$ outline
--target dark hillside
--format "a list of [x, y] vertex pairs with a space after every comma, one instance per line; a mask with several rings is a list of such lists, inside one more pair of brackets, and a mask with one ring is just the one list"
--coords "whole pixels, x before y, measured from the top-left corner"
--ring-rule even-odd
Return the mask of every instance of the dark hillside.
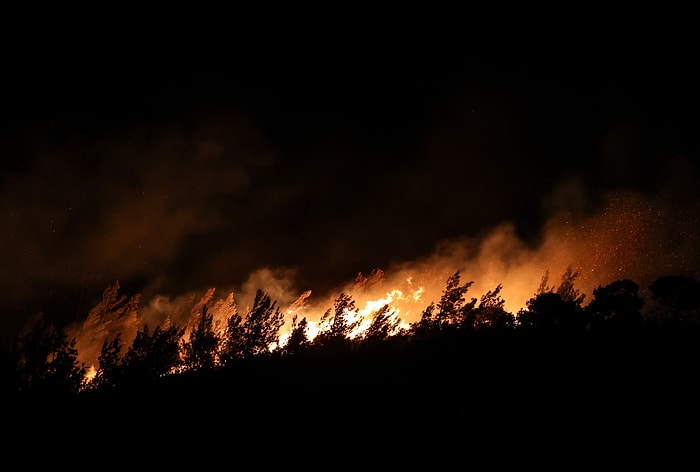
[[605, 451], [647, 453], [651, 458], [672, 446], [682, 451], [695, 436], [692, 427], [700, 417], [696, 379], [700, 357], [698, 334], [653, 332], [630, 335], [551, 337], [514, 335], [437, 338], [421, 341], [398, 338], [382, 349], [252, 359], [221, 369], [166, 377], [151, 385], [82, 394], [70, 399], [47, 401], [24, 399], [10, 411], [14, 421], [5, 425], [19, 438], [45, 436], [55, 445], [64, 441], [90, 451], [121, 442], [128, 456], [135, 449], [155, 449], [168, 458], [197, 456], [203, 449], [239, 445], [238, 458], [261, 456], [255, 447], [269, 447], [275, 461], [283, 451], [318, 457], [348, 455], [353, 450], [373, 449], [384, 458], [393, 457], [396, 446], [402, 447], [402, 460], [409, 456], [455, 457], [471, 453], [507, 454], [497, 460], [510, 462], [542, 454], [541, 448], [588, 461]]

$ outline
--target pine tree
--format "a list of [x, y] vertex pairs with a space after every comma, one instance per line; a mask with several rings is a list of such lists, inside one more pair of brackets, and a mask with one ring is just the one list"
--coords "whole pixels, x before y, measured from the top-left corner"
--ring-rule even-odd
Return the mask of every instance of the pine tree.
[[243, 319], [236, 311], [227, 319], [227, 323], [221, 342], [221, 359], [222, 364], [230, 364], [235, 360], [243, 357], [245, 331], [243, 325]]
[[181, 366], [180, 351], [180, 341], [185, 329], [166, 324], [166, 326], [157, 326], [151, 335], [148, 325], [144, 325], [143, 329], [138, 331], [122, 362], [125, 381], [138, 383], [152, 381], [176, 370]]
[[596, 329], [619, 330], [632, 330], [641, 327], [644, 321], [641, 312], [645, 300], [638, 294], [639, 286], [631, 280], [624, 279], [615, 281], [605, 286], [599, 286], [593, 290], [593, 299], [586, 309]]
[[580, 291], [575, 288], [575, 280], [580, 275], [578, 271], [574, 272], [571, 265], [569, 265], [561, 277], [561, 281], [559, 287], [556, 289], [556, 293], [560, 295], [564, 301], [571, 301], [580, 307], [585, 299], [585, 294], [581, 294]]
[[284, 316], [277, 305], [277, 302], [272, 300], [269, 294], [260, 289], [257, 289], [253, 306], [247, 314], [243, 324], [243, 335], [242, 356], [247, 357], [265, 354], [269, 353], [279, 341], [279, 331], [284, 323]]
[[319, 333], [313, 341], [316, 346], [329, 348], [338, 348], [349, 344], [351, 335], [361, 322], [358, 310], [355, 305], [354, 299], [348, 294], [343, 292], [335, 299], [333, 308], [325, 311], [320, 320], [321, 325], [326, 327]]
[[94, 379], [92, 380], [91, 387], [96, 389], [105, 388], [114, 388], [120, 384], [122, 376], [121, 353], [123, 346], [121, 338], [121, 333], [117, 333], [112, 341], [104, 340], [98, 359], [98, 367]]
[[465, 295], [474, 282], [472, 281], [461, 284], [461, 271], [457, 271], [447, 279], [445, 289], [442, 294], [440, 301], [436, 304], [432, 303], [423, 311], [420, 321], [412, 326], [413, 333], [425, 333], [436, 330], [441, 330], [449, 327], [456, 328], [464, 328], [473, 324], [474, 308], [477, 301], [475, 297], [467, 302]]
[[374, 312], [371, 323], [370, 324], [363, 334], [363, 341], [373, 343], [385, 341], [398, 331], [400, 320], [395, 316], [395, 312], [391, 311], [389, 305], [385, 304], [379, 309]]
[[208, 313], [206, 303], [202, 308], [201, 314], [198, 321], [191, 331], [189, 340], [183, 344], [184, 360], [184, 368], [191, 370], [198, 370], [204, 368], [212, 368], [216, 365], [217, 359], [217, 350], [220, 342], [219, 338], [214, 329], [213, 315]]
[[36, 394], [67, 395], [78, 393], [84, 386], [86, 367], [78, 362], [78, 352], [75, 346], [75, 338], [69, 339], [65, 329], [50, 322], [42, 315], [38, 315], [15, 340], [13, 354], [16, 361], [16, 368], [19, 392]]
[[308, 323], [305, 317], [300, 320], [299, 321], [297, 315], [294, 315], [292, 319], [292, 323], [289, 336], [283, 350], [283, 354], [288, 355], [295, 355], [307, 351], [311, 344], [311, 342], [308, 337]]
[[493, 290], [487, 291], [480, 299], [478, 307], [474, 311], [474, 327], [477, 329], [504, 329], [509, 330], [513, 328], [515, 320], [514, 316], [505, 310], [505, 301], [500, 294], [503, 287], [501, 283]]

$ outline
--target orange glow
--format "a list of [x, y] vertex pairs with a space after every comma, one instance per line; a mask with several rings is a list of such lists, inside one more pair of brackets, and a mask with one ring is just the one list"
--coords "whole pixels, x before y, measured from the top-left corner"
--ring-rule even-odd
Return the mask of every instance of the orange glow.
[[85, 382], [89, 384], [93, 381], [95, 377], [97, 372], [95, 367], [94, 365], [90, 365], [90, 367], [86, 370], [85, 377]]
[[[210, 288], [201, 294], [191, 293], [174, 297], [158, 295], [143, 303], [139, 295], [128, 299], [114, 291], [81, 322], [72, 327], [81, 361], [93, 367], [103, 342], [121, 331], [124, 345], [128, 347], [138, 329], [146, 323], [153, 327], [166, 320], [186, 328], [185, 339], [205, 304], [219, 330], [223, 329], [228, 318], [235, 313], [243, 315], [250, 304], [255, 289], [260, 288], [268, 292], [285, 314], [286, 321], [281, 330], [279, 346], [285, 345], [293, 316], [307, 319], [307, 337], [312, 340], [327, 327], [319, 321], [341, 292], [351, 296], [355, 303], [360, 325], [350, 336], [357, 337], [369, 326], [376, 311], [387, 305], [394, 318], [404, 328], [417, 321], [429, 304], [439, 302], [449, 277], [459, 270], [462, 283], [472, 282], [465, 299], [478, 298], [501, 284], [505, 310], [515, 315], [535, 293], [544, 275], [549, 274], [548, 285], [555, 288], [569, 266], [577, 273], [576, 288], [585, 296], [584, 305], [589, 302], [594, 288], [628, 277], [644, 288], [667, 267], [684, 268], [684, 256], [696, 261], [698, 249], [692, 238], [683, 238], [683, 226], [688, 217], [668, 210], [669, 205], [637, 195], [617, 194], [610, 197], [600, 214], [583, 216], [562, 212], [553, 216], [543, 228], [539, 245], [529, 245], [519, 238], [514, 224], [503, 223], [481, 236], [439, 242], [433, 253], [421, 259], [396, 264], [386, 270], [375, 270], [367, 276], [361, 274], [321, 297], [312, 297], [312, 290], [297, 291], [288, 271], [264, 268], [256, 272], [238, 289], [223, 291], [224, 297], [217, 297], [218, 289]], [[94, 376], [94, 367], [88, 372]]]

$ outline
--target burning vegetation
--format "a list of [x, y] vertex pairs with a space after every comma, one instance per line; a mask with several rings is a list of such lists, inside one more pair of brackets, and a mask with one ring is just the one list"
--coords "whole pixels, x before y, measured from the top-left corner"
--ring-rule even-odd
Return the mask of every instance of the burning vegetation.
[[376, 351], [378, 346], [397, 348], [438, 340], [467, 345], [479, 339], [519, 339], [525, 336], [591, 337], [648, 333], [670, 328], [694, 332], [700, 325], [700, 284], [691, 276], [661, 276], [650, 285], [648, 299], [641, 295], [639, 284], [629, 279], [622, 279], [594, 289], [589, 304], [574, 284], [580, 274], [569, 266], [563, 273], [558, 284], [550, 285], [549, 273], [545, 273], [538, 287], [522, 308], [514, 312], [508, 310], [500, 284], [478, 296], [472, 296], [473, 281], [464, 281], [459, 270], [445, 278], [439, 298], [425, 302], [425, 287], [408, 277], [401, 288], [393, 288], [376, 299], [370, 296], [382, 290], [385, 274], [380, 270], [356, 278], [352, 291], [342, 291], [324, 312], [307, 302], [311, 295], [308, 290], [287, 306], [281, 306], [265, 290], [257, 289], [250, 308], [239, 311], [233, 293], [217, 299], [213, 288], [198, 299], [190, 299], [191, 305], [173, 304], [162, 319], [153, 325], [153, 312], [143, 308], [139, 294], [129, 297], [120, 293], [120, 284], [116, 282], [105, 289], [101, 300], [80, 325], [59, 327], [39, 316], [20, 334], [7, 358], [11, 360], [7, 384], [17, 394], [44, 392], [71, 394], [138, 385], [188, 373], [227, 369], [253, 359], [282, 359]]

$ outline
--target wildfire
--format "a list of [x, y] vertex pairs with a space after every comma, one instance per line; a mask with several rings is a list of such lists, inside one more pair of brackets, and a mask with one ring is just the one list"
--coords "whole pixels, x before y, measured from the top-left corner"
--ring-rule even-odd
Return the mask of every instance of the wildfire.
[[94, 380], [95, 376], [96, 376], [97, 370], [94, 365], [90, 365], [85, 374], [85, 382], [89, 384], [90, 383]]
[[[401, 314], [402, 310], [407, 304], [416, 304], [420, 302], [424, 287], [420, 287], [407, 295], [400, 289], [393, 289], [382, 297], [377, 299], [366, 300], [364, 307], [359, 310], [357, 316], [361, 321], [356, 330], [351, 333], [352, 338], [359, 336], [368, 329], [372, 321], [372, 316], [385, 305], [389, 305], [389, 310], [392, 314], [390, 319], [399, 321], [399, 327], [405, 328], [409, 327], [408, 323], [401, 321]], [[405, 311], [410, 314], [410, 308]]]
[[[589, 296], [596, 287], [623, 278], [633, 279], [643, 287], [652, 281], [647, 279], [667, 267], [685, 267], [699, 256], [695, 239], [686, 237], [697, 222], [697, 217], [690, 218], [667, 211], [664, 205], [641, 197], [618, 195], [611, 197], [605, 210], [595, 216], [574, 218], [567, 214], [555, 215], [543, 229], [541, 242], [535, 246], [526, 244], [518, 235], [515, 226], [506, 222], [477, 238], [465, 238], [440, 242], [432, 254], [422, 259], [396, 264], [385, 271], [376, 269], [367, 276], [360, 274], [324, 297], [314, 298], [310, 289], [299, 293], [285, 270], [263, 269], [255, 272], [237, 291], [225, 291], [226, 296], [217, 299], [214, 287], [199, 295], [191, 293], [172, 298], [160, 294], [144, 304], [139, 296], [128, 298], [118, 294], [118, 284], [105, 291], [102, 302], [91, 310], [85, 321], [72, 327], [81, 361], [94, 367], [102, 343], [121, 331], [126, 346], [144, 323], [154, 327], [166, 320], [180, 326], [191, 326], [205, 304], [220, 329], [234, 312], [243, 315], [252, 298], [253, 290], [259, 288], [270, 293], [285, 313], [285, 323], [280, 331], [279, 346], [285, 346], [293, 317], [307, 320], [307, 339], [312, 341], [328, 327], [320, 320], [340, 293], [350, 295], [357, 310], [346, 314], [351, 322], [360, 321], [350, 337], [360, 337], [370, 325], [376, 312], [386, 306], [397, 326], [407, 328], [419, 319], [429, 304], [439, 302], [447, 280], [456, 271], [460, 271], [463, 282], [473, 282], [465, 296], [476, 299], [500, 286], [505, 310], [515, 315], [536, 292], [545, 275], [550, 274], [549, 286], [557, 285], [558, 277], [570, 267], [581, 275], [576, 281], [581, 293]], [[668, 237], [669, 228], [678, 228], [677, 234]], [[91, 379], [95, 371], [91, 366], [87, 373]]]

